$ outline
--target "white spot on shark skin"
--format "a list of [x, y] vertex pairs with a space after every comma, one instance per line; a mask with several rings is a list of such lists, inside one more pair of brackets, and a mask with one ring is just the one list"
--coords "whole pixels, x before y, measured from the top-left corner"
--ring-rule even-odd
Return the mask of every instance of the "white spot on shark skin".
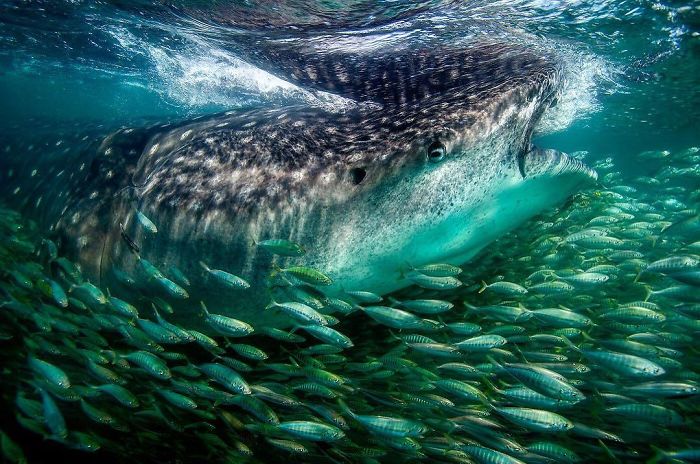
[[187, 138], [192, 134], [192, 130], [191, 129], [186, 131], [180, 136], [180, 139], [181, 141], [186, 139]]
[[104, 153], [107, 156], [111, 155], [113, 151], [112, 148], [113, 147], [110, 147], [106, 149]]
[[63, 140], [58, 140], [55, 145], [56, 147], [60, 146], [63, 142]]
[[310, 65], [305, 68], [305, 70], [307, 75], [310, 79], [315, 80], [316, 80], [318, 76], [317, 69]]
[[77, 241], [78, 248], [83, 248], [87, 246], [88, 244], [88, 240], [87, 236], [83, 235], [79, 237]]
[[30, 177], [35, 177], [37, 175], [38, 171], [39, 170], [35, 169], [31, 171], [31, 173]]
[[98, 197], [98, 193], [97, 191], [93, 191], [89, 196], [89, 199], [94, 199]]
[[150, 155], [151, 155], [155, 154], [159, 147], [159, 143], [155, 143], [150, 149], [148, 153]]
[[80, 167], [79, 166], [79, 171], [83, 171], [85, 169], [86, 165], [85, 163], [82, 163]]
[[71, 217], [71, 223], [75, 225], [76, 224], [79, 222], [81, 215], [80, 217], [80, 213], [76, 212]]
[[13, 194], [16, 195], [20, 192], [20, 187], [16, 187], [13, 191]]
[[106, 179], [111, 179], [114, 175], [114, 171], [110, 169], [106, 174]]
[[42, 201], [43, 197], [44, 196], [40, 196], [37, 200], [35, 204], [35, 207], [39, 207]]

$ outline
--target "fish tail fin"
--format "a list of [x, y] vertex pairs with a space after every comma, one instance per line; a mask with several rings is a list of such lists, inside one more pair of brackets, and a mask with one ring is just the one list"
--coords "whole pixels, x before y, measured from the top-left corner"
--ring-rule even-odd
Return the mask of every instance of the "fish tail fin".
[[354, 417], [354, 413], [351, 411], [349, 407], [342, 398], [339, 398], [337, 402], [339, 407], [340, 407], [341, 411], [349, 416]]
[[651, 247], [654, 248], [655, 248], [658, 242], [661, 238], [661, 235], [665, 229], [664, 227], [660, 233], [660, 234], [652, 238], [651, 243]]
[[401, 302], [397, 299], [391, 296], [388, 296], [387, 298], [389, 302], [393, 305], [400, 305]]
[[646, 295], [644, 300], [645, 302], [649, 300], [649, 299], [653, 293], [651, 286], [647, 285], [645, 285]]
[[514, 346], [514, 349], [521, 355], [523, 360], [524, 360], [526, 364], [530, 364], [530, 363], [527, 359], [522, 351], [518, 346], [516, 343]]
[[620, 461], [604, 442], [600, 439], [598, 439], [598, 442], [607, 455], [611, 458], [611, 461], [616, 463], [620, 463]]
[[156, 315], [157, 319], [160, 319], [160, 315], [154, 303], [151, 303], [151, 305], [155, 315]]
[[209, 272], [211, 270], [208, 266], [207, 264], [202, 261], [199, 261], [198, 263], [205, 271]]
[[494, 365], [499, 369], [504, 369], [503, 366], [490, 355], [487, 355], [486, 358], [490, 363]]
[[203, 311], [205, 316], [209, 316], [209, 313], [207, 308], [204, 302], [202, 301], [200, 301], [200, 305]]
[[[596, 340], [587, 333], [588, 332], [582, 331], [581, 330], [582, 337], [586, 340], [590, 341], [594, 341]], [[561, 338], [565, 338], [567, 337], [563, 337]]]
[[570, 341], [567, 337], [563, 336], [561, 338], [568, 347], [573, 350], [580, 353], [581, 352], [580, 348], [579, 348]]
[[482, 379], [487, 388], [491, 389], [494, 392], [498, 394], [503, 394], [503, 391], [498, 388], [491, 380], [486, 377]]
[[266, 305], [264, 309], [267, 310], [279, 305], [278, 304], [274, 299], [271, 299], [270, 303]]
[[478, 292], [478, 293], [482, 293], [488, 288], [488, 284], [484, 281], [482, 281], [482, 286]]
[[406, 343], [405, 340], [404, 340], [393, 332], [392, 330], [389, 330], [390, 336], [395, 339], [400, 341], [405, 344]]
[[[277, 263], [273, 262], [272, 261], [271, 266], [270, 278], [274, 277], [279, 274], [280, 274], [284, 271], [283, 270]], [[283, 275], [283, 279], [288, 282], [290, 282], [284, 277]]]
[[666, 458], [667, 454], [664, 450], [661, 449], [654, 445], [650, 445], [650, 447], [655, 453], [654, 457], [652, 457], [648, 462], [647, 460], [647, 464], [655, 464]]

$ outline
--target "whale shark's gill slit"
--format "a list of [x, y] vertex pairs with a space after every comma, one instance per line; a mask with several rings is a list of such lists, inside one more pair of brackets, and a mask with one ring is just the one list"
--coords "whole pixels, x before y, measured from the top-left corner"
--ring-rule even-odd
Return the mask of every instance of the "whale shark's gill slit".
[[351, 179], [353, 184], [355, 185], [359, 185], [365, 178], [367, 173], [366, 169], [365, 169], [361, 167], [357, 167], [350, 170]]

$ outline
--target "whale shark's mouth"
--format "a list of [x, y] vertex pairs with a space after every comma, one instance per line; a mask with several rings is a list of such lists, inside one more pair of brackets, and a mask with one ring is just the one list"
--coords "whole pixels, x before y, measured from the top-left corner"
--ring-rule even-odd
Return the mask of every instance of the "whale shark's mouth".
[[552, 149], [544, 149], [531, 145], [528, 149], [522, 152], [518, 157], [518, 167], [523, 178], [531, 178], [541, 176], [545, 176], [554, 177], [567, 174], [572, 175], [578, 174], [593, 181], [597, 181], [597, 173], [592, 169], [582, 162], [562, 152]]

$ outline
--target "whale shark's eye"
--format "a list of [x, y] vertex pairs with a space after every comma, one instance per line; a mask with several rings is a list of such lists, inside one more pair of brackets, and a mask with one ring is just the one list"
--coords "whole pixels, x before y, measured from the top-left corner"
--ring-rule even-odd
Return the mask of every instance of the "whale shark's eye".
[[439, 141], [435, 141], [428, 147], [427, 152], [428, 160], [432, 162], [438, 162], [443, 160], [446, 154], [446, 148], [444, 144]]

